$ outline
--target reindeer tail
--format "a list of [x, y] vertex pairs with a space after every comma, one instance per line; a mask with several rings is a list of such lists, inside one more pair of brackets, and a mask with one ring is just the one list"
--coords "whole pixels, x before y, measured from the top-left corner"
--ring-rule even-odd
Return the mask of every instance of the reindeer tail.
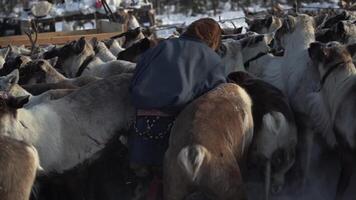
[[187, 146], [182, 149], [178, 155], [177, 160], [178, 158], [178, 163], [181, 167], [186, 173], [189, 178], [190, 178], [192, 182], [195, 182], [200, 175], [201, 173], [201, 167], [203, 164], [204, 160], [209, 160], [211, 156], [210, 152], [203, 146], [201, 145], [193, 145], [191, 146]]

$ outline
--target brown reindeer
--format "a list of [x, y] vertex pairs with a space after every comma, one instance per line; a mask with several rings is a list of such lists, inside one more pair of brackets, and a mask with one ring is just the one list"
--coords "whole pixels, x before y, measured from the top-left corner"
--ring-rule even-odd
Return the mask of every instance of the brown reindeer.
[[39, 168], [39, 160], [38, 155], [36, 149], [32, 146], [20, 141], [4, 136], [0, 136], [0, 200], [28, 200], [30, 195], [32, 185], [35, 179], [37, 169]]
[[253, 123], [251, 111], [251, 100], [247, 93], [240, 87], [234, 84], [223, 84], [205, 95], [200, 97], [185, 108], [176, 120], [171, 132], [169, 148], [165, 155], [164, 168], [164, 195], [166, 200], [182, 200], [191, 193], [202, 192], [213, 199], [220, 200], [238, 200], [247, 199], [240, 169], [240, 165], [244, 155], [251, 142], [253, 131]]

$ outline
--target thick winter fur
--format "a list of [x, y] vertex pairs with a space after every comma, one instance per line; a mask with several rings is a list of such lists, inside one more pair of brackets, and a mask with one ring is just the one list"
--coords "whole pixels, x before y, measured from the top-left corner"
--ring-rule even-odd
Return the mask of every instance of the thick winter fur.
[[106, 62], [103, 61], [99, 58], [93, 55], [95, 54], [91, 44], [82, 38], [80, 40], [72, 42], [62, 47], [53, 49], [44, 54], [44, 59], [52, 58], [58, 56], [58, 62], [60, 66], [56, 67], [62, 69], [65, 74], [68, 78], [75, 78], [80, 67], [83, 63], [88, 57], [94, 56], [86, 67], [80, 76], [92, 76], [99, 77], [103, 78], [123, 73], [127, 73], [132, 72], [135, 68], [135, 64], [130, 62], [117, 60]]
[[54, 172], [41, 175], [37, 178], [35, 183], [31, 197], [31, 200], [76, 200], [80, 199], [93, 200], [115, 200], [119, 199], [124, 200], [138, 199], [135, 196], [135, 190], [141, 186], [144, 186], [142, 193], [147, 190], [146, 188], [149, 183], [145, 182], [141, 183], [142, 180], [137, 179], [134, 174], [130, 169], [129, 164], [128, 151], [126, 147], [121, 143], [119, 138], [124, 134], [128, 134], [126, 130], [123, 130], [116, 133], [113, 137], [109, 139], [104, 148], [88, 159], [72, 168], [61, 173]]
[[95, 54], [95, 56], [96, 56], [102, 60], [102, 61], [106, 62], [116, 60], [116, 56], [114, 56], [110, 50], [107, 47], [104, 43], [105, 42], [97, 41], [97, 38], [93, 37], [91, 41]]
[[5, 76], [12, 72], [13, 70], [22, 68], [23, 67], [29, 62], [31, 61], [31, 58], [27, 56], [19, 56], [12, 58], [8, 58], [5, 63], [4, 62], [3, 68], [0, 69], [0, 76]]
[[221, 56], [224, 63], [228, 68], [228, 72], [241, 71], [246, 71], [244, 64], [247, 61], [256, 56], [260, 53], [267, 53], [270, 49], [268, 45], [272, 39], [272, 35], [268, 34], [266, 35], [262, 35], [252, 36], [239, 40], [228, 39], [223, 41], [219, 51], [218, 52]]
[[5, 99], [0, 99], [1, 102], [4, 106], [0, 113], [0, 132], [10, 137], [20, 139], [34, 145], [37, 149], [44, 169], [49, 171], [56, 170], [60, 171], [70, 168], [86, 159], [102, 148], [108, 139], [118, 130], [128, 126], [134, 115], [134, 110], [130, 102], [129, 88], [131, 75], [124, 74], [96, 82], [80, 89], [63, 98], [57, 100], [39, 104], [28, 108], [14, 107], [13, 102]]
[[153, 43], [151, 46], [151, 42], [148, 38], [144, 38], [134, 44], [128, 48], [120, 52], [117, 57], [118, 60], [123, 60], [132, 62], [136, 63], [138, 60], [140, 55], [146, 51], [151, 47], [155, 46]]
[[311, 56], [320, 75], [324, 81], [321, 84], [321, 89], [320, 93], [327, 107], [331, 121], [331, 125], [335, 134], [338, 150], [340, 154], [340, 159], [342, 162], [342, 168], [337, 190], [336, 199], [341, 199], [350, 181], [353, 169], [356, 165], [355, 155], [356, 151], [356, 126], [354, 122], [356, 110], [356, 97], [355, 93], [356, 87], [356, 69], [352, 61], [352, 56], [356, 51], [356, 45], [354, 44], [346, 46], [337, 42], [333, 42], [326, 45], [321, 43], [311, 43], [309, 51]]
[[125, 49], [121, 47], [118, 41], [114, 39], [111, 39], [105, 42], [105, 43], [107, 47], [111, 51], [114, 56], [117, 56], [120, 52], [124, 50]]
[[166, 200], [182, 200], [187, 195], [195, 191], [201, 191], [205, 194], [212, 194], [217, 200], [246, 199], [245, 187], [240, 170], [239, 164], [245, 154], [246, 154], [253, 136], [253, 123], [251, 109], [252, 103], [247, 93], [240, 87], [234, 84], [224, 84], [219, 86], [215, 89], [195, 100], [190, 104], [181, 112], [176, 120], [171, 132], [169, 148], [165, 155], [164, 168], [164, 195]]
[[[315, 36], [314, 19], [307, 15], [298, 14], [297, 17], [289, 16], [285, 19], [281, 28], [276, 33], [276, 40], [279, 45], [286, 50], [279, 63], [280, 73], [274, 73], [280, 77], [274, 77], [270, 80], [264, 79], [273, 84], [278, 83], [275, 86], [282, 90], [286, 95], [294, 112], [296, 113], [296, 120], [298, 123], [298, 137], [300, 142], [298, 145], [299, 164], [302, 169], [302, 182], [305, 183], [308, 176], [309, 167], [311, 160], [311, 156], [313, 144], [314, 133], [325, 131], [325, 127], [320, 131], [320, 125], [328, 121], [328, 119], [315, 118], [315, 116], [325, 112], [324, 104], [320, 102], [320, 98], [313, 92], [318, 88], [320, 77], [314, 73], [315, 69], [311, 67], [313, 64], [308, 53], [309, 44], [315, 41]], [[313, 101], [312, 105], [318, 105], [318, 109], [311, 108], [307, 101]], [[279, 71], [275, 67], [273, 70]], [[330, 133], [330, 130], [325, 133]], [[331, 139], [332, 141], [332, 137], [327, 137]]]
[[[295, 154], [297, 142], [297, 132], [293, 112], [289, 105], [287, 97], [278, 89], [272, 85], [264, 81], [255, 78], [244, 72], [234, 72], [228, 76], [229, 80], [244, 88], [251, 98], [253, 103], [252, 109], [254, 124], [254, 135], [249, 158], [251, 162], [255, 162], [254, 164], [264, 169], [273, 166], [273, 170], [268, 172], [272, 174], [266, 174], [264, 175], [271, 180], [266, 180], [266, 199], [268, 199], [269, 190], [267, 189], [271, 188], [272, 192], [279, 192], [283, 187], [286, 173], [290, 170], [294, 163], [295, 159]], [[270, 187], [269, 182], [271, 182], [272, 187]]]
[[316, 40], [324, 43], [332, 41], [338, 41], [345, 44], [351, 44], [356, 42], [356, 25], [354, 21], [348, 20], [350, 21], [340, 21], [334, 25], [330, 28], [324, 31], [320, 31], [317, 35]]
[[40, 168], [38, 155], [36, 149], [32, 146], [24, 142], [19, 141], [5, 136], [0, 136], [0, 196], [2, 200], [28, 200], [30, 195], [31, 189], [36, 175], [36, 171]]
[[20, 69], [20, 78], [19, 83], [22, 85], [26, 85], [44, 83], [55, 83], [67, 85], [71, 85], [79, 87], [81, 87], [92, 82], [102, 79], [97, 77], [91, 76], [82, 76], [75, 78], [67, 78], [56, 70], [47, 60], [43, 60], [41, 59], [34, 61], [28, 62], [25, 66]]
[[4, 49], [0, 49], [0, 69], [2, 68], [5, 62], [7, 56], [10, 50], [9, 48], [2, 48]]
[[29, 96], [29, 100], [25, 107], [29, 107], [47, 101], [58, 99], [63, 97], [69, 94], [78, 88], [72, 85], [58, 84], [52, 84], [33, 86], [32, 87], [28, 86], [24, 88], [18, 85], [19, 75], [18, 70], [14, 70], [13, 72], [6, 76], [0, 78], [0, 93], [12, 96], [17, 97]]

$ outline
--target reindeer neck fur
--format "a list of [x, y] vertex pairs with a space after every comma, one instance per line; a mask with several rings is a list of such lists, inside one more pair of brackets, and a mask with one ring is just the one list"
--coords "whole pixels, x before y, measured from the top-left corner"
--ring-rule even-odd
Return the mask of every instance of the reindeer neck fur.
[[116, 58], [112, 53], [105, 45], [104, 43], [99, 41], [97, 47], [96, 45], [97, 51], [96, 56], [100, 58], [102, 61], [106, 62], [114, 60], [116, 60]]
[[71, 78], [75, 77], [80, 67], [86, 59], [90, 56], [94, 56], [95, 54], [95, 53], [91, 46], [87, 42], [84, 49], [79, 55], [73, 56], [69, 59], [66, 60], [63, 64], [63, 69], [65, 73], [66, 74]]
[[8, 131], [10, 137], [25, 141], [35, 146], [39, 153], [40, 158], [47, 158], [45, 159], [41, 159], [41, 164], [45, 170], [51, 170], [59, 168], [53, 166], [53, 162], [61, 167], [64, 167], [65, 163], [61, 163], [64, 159], [60, 160], [55, 155], [59, 153], [58, 151], [64, 151], [59, 147], [62, 145], [60, 135], [56, 133], [61, 129], [60, 125], [60, 120], [59, 116], [55, 114], [53, 110], [46, 104], [37, 104], [36, 106], [32, 106], [28, 108], [22, 108], [17, 110], [16, 118], [14, 122]]
[[122, 51], [126, 49], [122, 48], [117, 40], [113, 40], [111, 47], [110, 45], [110, 50], [114, 56], [116, 56]]
[[49, 66], [47, 67], [46, 78], [46, 82], [49, 83], [55, 83], [67, 80], [69, 79], [67, 78], [56, 70], [56, 69], [51, 66]]
[[287, 43], [285, 47], [285, 56], [288, 57], [295, 56], [295, 54], [299, 53], [304, 50], [307, 50], [309, 47], [310, 43], [315, 42], [315, 32], [314, 28], [306, 29], [299, 28], [301, 29], [295, 31], [288, 36]]
[[281, 57], [277, 57], [271, 54], [267, 54], [256, 60], [251, 62], [248, 71], [249, 72], [253, 74], [267, 82], [273, 85], [279, 89], [282, 90], [283, 86], [281, 78], [281, 63], [282, 59]]
[[355, 83], [356, 71], [355, 65], [351, 62], [348, 62], [341, 66], [330, 74], [326, 79], [324, 83], [325, 84], [321, 86], [322, 88], [321, 93], [322, 93], [324, 97], [324, 101], [329, 103], [327, 103], [330, 109], [330, 110], [334, 110], [333, 108], [338, 105], [340, 98], [345, 92], [349, 92], [348, 89], [350, 87]]
[[113, 61], [105, 62], [98, 57], [93, 57], [95, 58], [91, 61], [83, 72], [82, 75], [87, 75], [91, 76], [89, 75], [95, 76], [97, 70], [100, 70], [101, 67], [106, 64], [111, 62], [115, 62]]
[[232, 40], [227, 40], [225, 43], [226, 48], [227, 46], [227, 51], [225, 56], [222, 60], [225, 65], [229, 68], [229, 72], [240, 71], [246, 71], [244, 67], [243, 60], [242, 51], [242, 47], [240, 42]]
[[300, 22], [297, 25], [294, 31], [286, 36], [285, 40], [285, 54], [283, 57], [283, 61], [281, 69], [281, 73], [284, 86], [282, 90], [289, 98], [295, 94], [300, 84], [306, 87], [305, 84], [310, 84], [306, 82], [299, 83], [305, 74], [305, 71], [311, 62], [309, 57], [308, 50], [310, 43], [315, 42], [315, 31], [312, 24], [308, 24], [311, 22], [306, 22], [305, 24]]

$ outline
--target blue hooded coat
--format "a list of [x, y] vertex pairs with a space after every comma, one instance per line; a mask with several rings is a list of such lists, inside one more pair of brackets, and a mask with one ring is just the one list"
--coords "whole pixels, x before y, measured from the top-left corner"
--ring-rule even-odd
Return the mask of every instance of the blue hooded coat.
[[226, 82], [227, 73], [227, 69], [222, 63], [221, 58], [205, 43], [198, 39], [189, 37], [183, 35], [180, 38], [170, 39], [160, 42], [156, 47], [143, 54], [136, 67], [131, 86], [132, 98], [134, 105], [137, 109], [157, 109], [170, 114], [174, 115], [178, 113], [191, 101], [220, 84]]

